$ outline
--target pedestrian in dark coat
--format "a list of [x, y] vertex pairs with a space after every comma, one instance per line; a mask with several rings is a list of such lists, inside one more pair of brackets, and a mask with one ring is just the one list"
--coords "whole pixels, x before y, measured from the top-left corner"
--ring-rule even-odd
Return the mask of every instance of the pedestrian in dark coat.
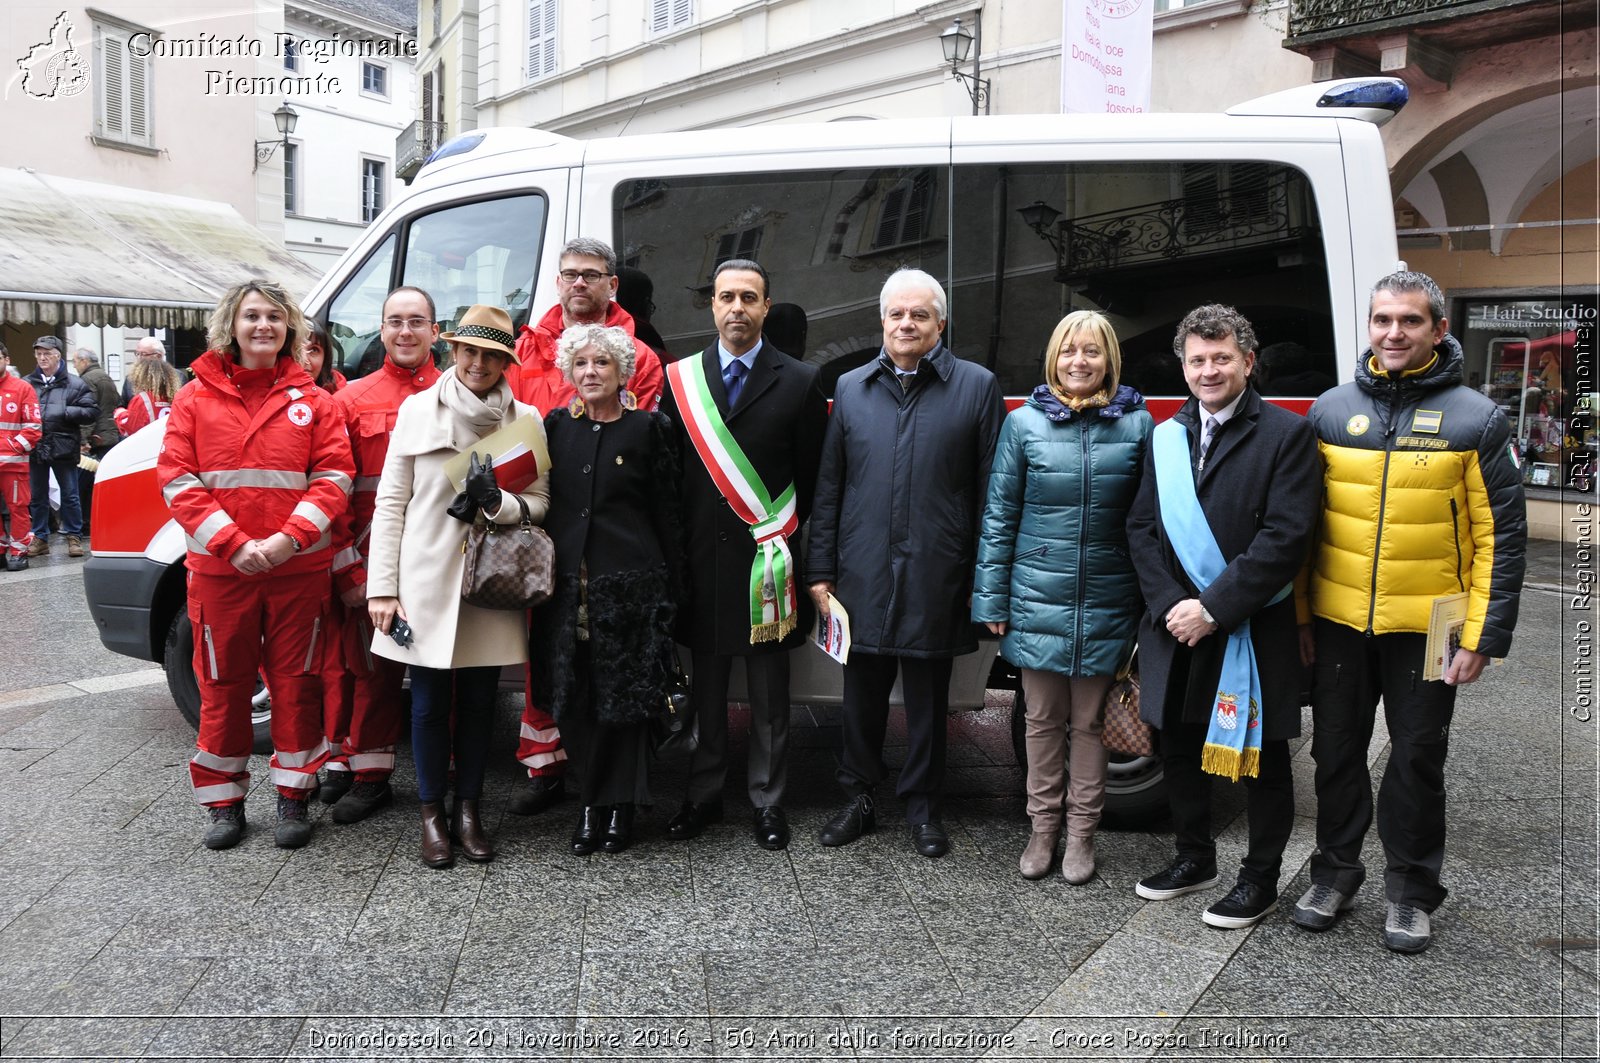
[[682, 593], [682, 531], [679, 516], [677, 443], [672, 423], [661, 413], [623, 407], [618, 393], [634, 371], [635, 346], [625, 329], [589, 324], [566, 328], [558, 342], [555, 363], [578, 393], [576, 402], [547, 414], [545, 421], [551, 456], [551, 507], [544, 526], [555, 544], [556, 576], [552, 598], [534, 611], [531, 623], [534, 696], [552, 712], [561, 729], [584, 808], [572, 840], [573, 853], [620, 852], [630, 844], [635, 805], [648, 804], [649, 721], [662, 712], [676, 613]]
[[93, 461], [93, 468], [86, 464], [80, 471], [79, 483], [84, 535], [92, 535], [92, 503], [95, 472], [99, 460], [122, 438], [115, 419], [119, 396], [117, 387], [100, 363], [99, 355], [87, 349], [81, 349], [75, 353], [74, 366], [81, 380], [91, 389], [98, 410], [96, 420], [81, 429], [82, 444]]
[[[727, 769], [727, 688], [733, 658], [743, 659], [751, 710], [747, 792], [754, 810], [753, 834], [759, 847], [774, 850], [787, 847], [790, 832], [781, 806], [786, 782], [789, 703], [789, 649], [802, 644], [813, 621], [799, 573], [803, 572], [798, 529], [811, 513], [818, 458], [828, 411], [815, 368], [789, 357], [763, 338], [761, 329], [771, 305], [767, 274], [755, 261], [735, 259], [720, 264], [714, 278], [713, 312], [719, 339], [711, 348], [673, 363], [660, 407], [680, 430], [683, 514], [686, 531], [688, 601], [679, 623], [679, 639], [693, 650], [692, 702], [699, 739], [692, 757], [685, 804], [667, 826], [670, 838], [692, 839], [722, 815], [722, 791]], [[787, 565], [760, 574], [761, 598], [753, 602], [752, 585], [757, 564], [766, 569], [766, 547], [757, 548], [756, 525], [746, 521], [735, 504], [741, 489], [751, 490], [744, 469], [759, 479], [759, 488], [774, 504], [792, 486], [794, 519], [784, 522]], [[719, 465], [696, 447], [695, 441], [716, 435], [712, 422], [721, 425], [748, 463]], [[718, 482], [728, 484], [735, 497], [728, 497]]]
[[35, 341], [34, 353], [38, 368], [25, 378], [39, 395], [43, 436], [33, 452], [30, 477], [32, 532], [35, 539], [28, 550], [31, 557], [49, 553], [50, 519], [49, 479], [53, 474], [59, 486], [61, 530], [67, 539], [69, 556], [83, 557], [82, 536], [84, 532], [78, 485], [82, 427], [95, 423], [100, 413], [91, 388], [80, 378], [68, 374], [63, 360], [63, 345], [56, 336], [44, 336]]
[[[1225, 928], [1250, 927], [1275, 907], [1282, 853], [1293, 826], [1294, 799], [1287, 740], [1298, 735], [1307, 664], [1301, 659], [1294, 597], [1283, 593], [1306, 560], [1321, 495], [1315, 437], [1305, 419], [1263, 401], [1249, 385], [1257, 342], [1249, 322], [1230, 307], [1211, 305], [1194, 309], [1180, 325], [1175, 341], [1193, 397], [1173, 417], [1188, 433], [1188, 468], [1205, 522], [1227, 567], [1201, 591], [1175, 553], [1163, 513], [1180, 505], [1158, 486], [1155, 455], [1164, 426], [1157, 428], [1128, 521], [1128, 540], [1147, 606], [1138, 628], [1142, 718], [1160, 730], [1178, 857], [1171, 867], [1140, 882], [1135, 890], [1146, 899], [1164, 900], [1214, 885], [1218, 878], [1209, 814], [1211, 777], [1201, 767], [1209, 722], [1217, 704], [1227, 636], [1247, 622], [1259, 677], [1259, 777], [1246, 777], [1250, 843], [1235, 888], [1202, 915], [1207, 924]], [[1235, 726], [1254, 726], [1255, 708], [1241, 704]]]
[[824, 445], [811, 531], [809, 576], [813, 598], [825, 613], [832, 593], [850, 617], [852, 645], [844, 671], [844, 748], [838, 777], [850, 801], [821, 831], [823, 845], [846, 845], [876, 825], [873, 789], [887, 774], [881, 758], [892, 686], [901, 675], [909, 745], [897, 786], [918, 852], [936, 858], [949, 849], [940, 814], [949, 682], [954, 656], [977, 649], [969, 610], [977, 537], [991, 463], [1005, 410], [997, 380], [986, 368], [955, 357], [941, 342], [946, 316], [946, 295], [936, 279], [921, 270], [900, 270], [888, 279], [879, 298], [885, 345], [876, 360], [839, 378]]

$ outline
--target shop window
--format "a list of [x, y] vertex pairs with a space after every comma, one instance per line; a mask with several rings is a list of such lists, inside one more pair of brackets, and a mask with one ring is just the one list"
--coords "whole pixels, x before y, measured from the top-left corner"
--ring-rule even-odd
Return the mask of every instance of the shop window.
[[1508, 296], [1457, 300], [1457, 317], [1452, 318], [1451, 330], [1462, 343], [1465, 363], [1464, 383], [1490, 397], [1507, 417], [1522, 459], [1524, 483], [1538, 487], [1590, 489], [1596, 454], [1594, 412], [1600, 401], [1595, 380], [1594, 348], [1597, 303], [1592, 297]]

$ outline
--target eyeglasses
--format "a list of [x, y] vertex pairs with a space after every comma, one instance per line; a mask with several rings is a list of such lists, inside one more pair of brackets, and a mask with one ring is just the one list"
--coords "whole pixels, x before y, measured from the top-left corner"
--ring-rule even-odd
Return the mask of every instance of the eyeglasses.
[[404, 329], [408, 329], [415, 332], [425, 330], [433, 324], [431, 320], [419, 317], [404, 318], [394, 317], [388, 317], [383, 320], [384, 327], [398, 331]]
[[580, 278], [587, 284], [594, 284], [603, 278], [614, 275], [608, 272], [589, 270], [580, 271], [567, 269], [560, 271], [558, 275], [560, 279], [569, 284], [577, 282]]

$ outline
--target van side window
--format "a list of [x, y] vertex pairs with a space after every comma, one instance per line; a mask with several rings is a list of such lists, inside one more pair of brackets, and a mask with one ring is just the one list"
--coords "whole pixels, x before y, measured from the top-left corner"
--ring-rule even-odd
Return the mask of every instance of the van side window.
[[1211, 301], [1234, 305], [1251, 320], [1262, 348], [1255, 379], [1268, 397], [1314, 396], [1337, 381], [1330, 286], [1320, 218], [1306, 176], [1291, 166], [1249, 161], [1176, 161], [1147, 163], [975, 164], [955, 168], [954, 275], [950, 340], [957, 354], [991, 366], [1008, 395], [1027, 395], [1043, 378], [1044, 348], [1056, 322], [1071, 310], [1096, 309], [1109, 316], [1122, 348], [1122, 381], [1152, 396], [1186, 396], [1188, 392], [1171, 344], [1177, 324], [1192, 307]]
[[378, 350], [377, 360], [381, 363], [382, 356], [379, 326], [383, 301], [391, 287], [396, 239], [391, 233], [331, 299], [329, 304], [328, 323], [334, 368], [352, 378], [358, 375], [364, 359], [373, 347]]
[[653, 323], [673, 357], [701, 351], [715, 339], [711, 310], [711, 274], [718, 263], [732, 257], [754, 258], [770, 272], [775, 309], [766, 329], [775, 344], [798, 347], [788, 352], [822, 367], [823, 389], [829, 393], [838, 376], [877, 355], [882, 338], [876, 295], [888, 274], [902, 265], [918, 267], [944, 279], [947, 272], [944, 167], [889, 167], [879, 168], [657, 178], [643, 172], [618, 181], [612, 191], [614, 246], [653, 282]]
[[450, 331], [468, 307], [478, 303], [506, 308], [517, 328], [527, 322], [548, 211], [545, 195], [535, 193], [466, 203], [420, 216], [409, 222], [401, 283], [428, 290], [435, 300], [442, 331]]

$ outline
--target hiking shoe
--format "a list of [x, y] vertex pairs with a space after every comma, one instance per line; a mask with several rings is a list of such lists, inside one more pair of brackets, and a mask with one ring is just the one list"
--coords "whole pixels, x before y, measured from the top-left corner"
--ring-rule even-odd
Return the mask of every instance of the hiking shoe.
[[346, 770], [335, 770], [330, 768], [324, 771], [318, 790], [318, 797], [323, 804], [332, 805], [339, 801], [352, 787], [354, 780], [353, 772]]
[[310, 839], [312, 829], [308, 814], [308, 801], [302, 798], [290, 798], [279, 794], [277, 805], [277, 823], [274, 840], [277, 847], [289, 849], [295, 849], [305, 846]]
[[1223, 929], [1242, 929], [1254, 926], [1277, 907], [1278, 896], [1276, 892], [1260, 885], [1239, 880], [1227, 895], [1204, 910], [1202, 914], [1202, 921], [1208, 925]]
[[241, 840], [245, 827], [245, 821], [242, 802], [216, 806], [208, 808], [210, 824], [203, 837], [202, 844], [209, 849], [216, 850], [231, 848]]
[[1318, 932], [1328, 929], [1335, 923], [1339, 914], [1354, 908], [1354, 897], [1343, 894], [1329, 886], [1314, 883], [1298, 901], [1291, 915], [1291, 921], [1297, 926], [1307, 930]]
[[347, 793], [333, 805], [331, 816], [335, 823], [350, 824], [358, 822], [392, 802], [394, 793], [387, 779], [378, 781], [355, 781]]
[[1417, 907], [1389, 902], [1387, 908], [1387, 916], [1383, 933], [1383, 942], [1390, 950], [1403, 953], [1418, 953], [1427, 948], [1431, 942], [1431, 922], [1429, 914]]
[[1214, 862], [1203, 865], [1191, 859], [1180, 857], [1164, 871], [1141, 880], [1135, 887], [1136, 894], [1148, 900], [1168, 900], [1185, 894], [1215, 886], [1219, 879]]
[[48, 536], [35, 536], [27, 551], [27, 556], [32, 557], [47, 555], [50, 550], [50, 545]]
[[81, 558], [85, 556], [85, 552], [81, 540], [78, 536], [73, 536], [69, 535], [67, 538], [68, 550], [68, 556], [72, 558]]

